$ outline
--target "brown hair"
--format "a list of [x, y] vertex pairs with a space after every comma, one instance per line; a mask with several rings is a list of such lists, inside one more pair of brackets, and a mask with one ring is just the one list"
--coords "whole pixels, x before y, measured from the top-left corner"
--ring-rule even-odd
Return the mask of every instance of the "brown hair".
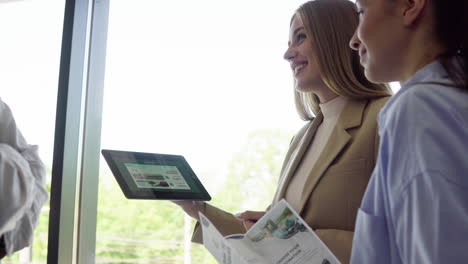
[[[378, 97], [391, 95], [391, 91], [388, 85], [384, 84], [374, 84], [367, 80], [365, 76], [363, 67], [360, 65], [359, 56], [357, 52], [349, 48], [348, 44], [359, 22], [355, 4], [347, 0], [315, 0], [304, 3], [300, 6], [295, 15], [299, 15], [301, 18], [308, 36], [308, 41], [312, 41], [312, 46], [315, 52], [316, 63], [322, 79], [324, 82], [332, 91], [341, 96], [357, 99]], [[305, 120], [311, 120], [315, 114], [319, 111], [319, 102], [318, 98], [315, 94], [302, 92], [295, 90], [295, 96], [296, 108], [301, 118]]]
[[468, 92], [468, 0], [432, 0], [435, 19], [435, 33], [437, 38], [448, 51], [440, 56], [440, 60], [445, 69], [456, 86]]

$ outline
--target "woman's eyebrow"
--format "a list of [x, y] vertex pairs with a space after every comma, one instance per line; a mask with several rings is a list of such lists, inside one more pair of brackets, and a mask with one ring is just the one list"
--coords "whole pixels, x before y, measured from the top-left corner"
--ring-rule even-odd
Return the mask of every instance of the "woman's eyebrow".
[[297, 34], [300, 30], [305, 29], [303, 28], [305, 27], [301, 26], [297, 28], [293, 31], [293, 36]]

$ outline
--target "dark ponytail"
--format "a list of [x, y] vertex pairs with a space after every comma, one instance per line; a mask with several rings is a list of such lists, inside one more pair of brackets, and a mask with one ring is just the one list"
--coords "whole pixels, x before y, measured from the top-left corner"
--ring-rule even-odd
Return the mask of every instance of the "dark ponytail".
[[447, 48], [447, 52], [440, 58], [443, 65], [449, 74], [450, 77], [454, 82], [456, 86], [468, 92], [468, 0], [432, 0], [435, 14], [435, 26], [436, 34], [439, 40]]

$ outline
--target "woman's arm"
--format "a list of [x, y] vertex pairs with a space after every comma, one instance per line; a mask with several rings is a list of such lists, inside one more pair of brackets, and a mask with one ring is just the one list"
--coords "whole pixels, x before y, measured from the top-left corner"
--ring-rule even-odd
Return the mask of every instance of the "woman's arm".
[[314, 231], [318, 236], [325, 244], [334, 254], [342, 264], [348, 264], [351, 258], [351, 254], [352, 244], [354, 232], [350, 231], [334, 229], [318, 229]]
[[[2, 205], [1, 209], [2, 217], [0, 223], [0, 236], [3, 236], [5, 252], [8, 255], [31, 244], [34, 229], [36, 225], [42, 206], [48, 200], [48, 195], [45, 189], [45, 168], [37, 152], [37, 147], [28, 144], [17, 127], [14, 119], [9, 107], [0, 100], [0, 151], [2, 156], [0, 159], [0, 164], [2, 188], [7, 191], [2, 191], [1, 197]], [[21, 202], [21, 206], [16, 206], [17, 202]]]
[[171, 201], [182, 208], [186, 214], [198, 221], [199, 221], [199, 212], [204, 213], [207, 204], [206, 202], [198, 201]]
[[[203, 214], [208, 218], [223, 236], [234, 234], [242, 234], [246, 232], [242, 222], [237, 219], [234, 215], [216, 207], [209, 204], [206, 204]], [[201, 225], [198, 222], [195, 227], [194, 232], [192, 238], [192, 242], [199, 243], [203, 243], [203, 238]]]
[[[216, 207], [209, 204], [205, 202], [195, 201], [171, 201], [178, 205], [190, 216], [196, 220], [199, 221], [199, 211], [208, 218], [223, 236], [226, 236], [232, 234], [238, 234], [245, 233], [246, 231], [243, 225], [242, 221], [238, 220], [234, 215]], [[197, 222], [195, 226], [194, 231], [192, 238], [192, 242], [199, 243], [203, 243], [203, 236], [202, 229], [201, 225]]]

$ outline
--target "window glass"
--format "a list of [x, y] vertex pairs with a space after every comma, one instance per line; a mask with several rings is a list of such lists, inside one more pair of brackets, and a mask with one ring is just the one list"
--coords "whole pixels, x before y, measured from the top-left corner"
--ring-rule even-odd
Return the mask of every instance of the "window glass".
[[398, 92], [400, 90], [401, 86], [399, 82], [392, 82], [391, 81], [390, 86], [394, 94]]
[[[263, 210], [271, 202], [284, 156], [293, 134], [303, 123], [295, 112], [291, 71], [287, 62], [282, 58], [287, 46], [290, 18], [301, 1], [194, 0], [168, 1], [138, 0], [131, 1], [115, 0], [110, 3], [109, 24], [101, 148], [184, 155], [213, 198], [212, 204], [234, 213], [248, 209]], [[105, 162], [101, 160], [97, 230], [96, 261], [102, 263], [144, 262], [153, 263], [216, 263], [202, 246], [188, 243], [194, 222], [188, 220], [178, 207], [166, 201], [126, 200]]]
[[[47, 0], [36, 1], [25, 0], [23, 1], [0, 1], [0, 76], [1, 98], [11, 108], [19, 128], [29, 144], [38, 145], [41, 158], [45, 164], [47, 171], [47, 190], [50, 191], [50, 181], [54, 136], [56, 102], [58, 82], [64, 7], [65, 1]], [[47, 251], [49, 203], [47, 203], [42, 210], [33, 240], [33, 246], [4, 259], [2, 263], [46, 263]]]

